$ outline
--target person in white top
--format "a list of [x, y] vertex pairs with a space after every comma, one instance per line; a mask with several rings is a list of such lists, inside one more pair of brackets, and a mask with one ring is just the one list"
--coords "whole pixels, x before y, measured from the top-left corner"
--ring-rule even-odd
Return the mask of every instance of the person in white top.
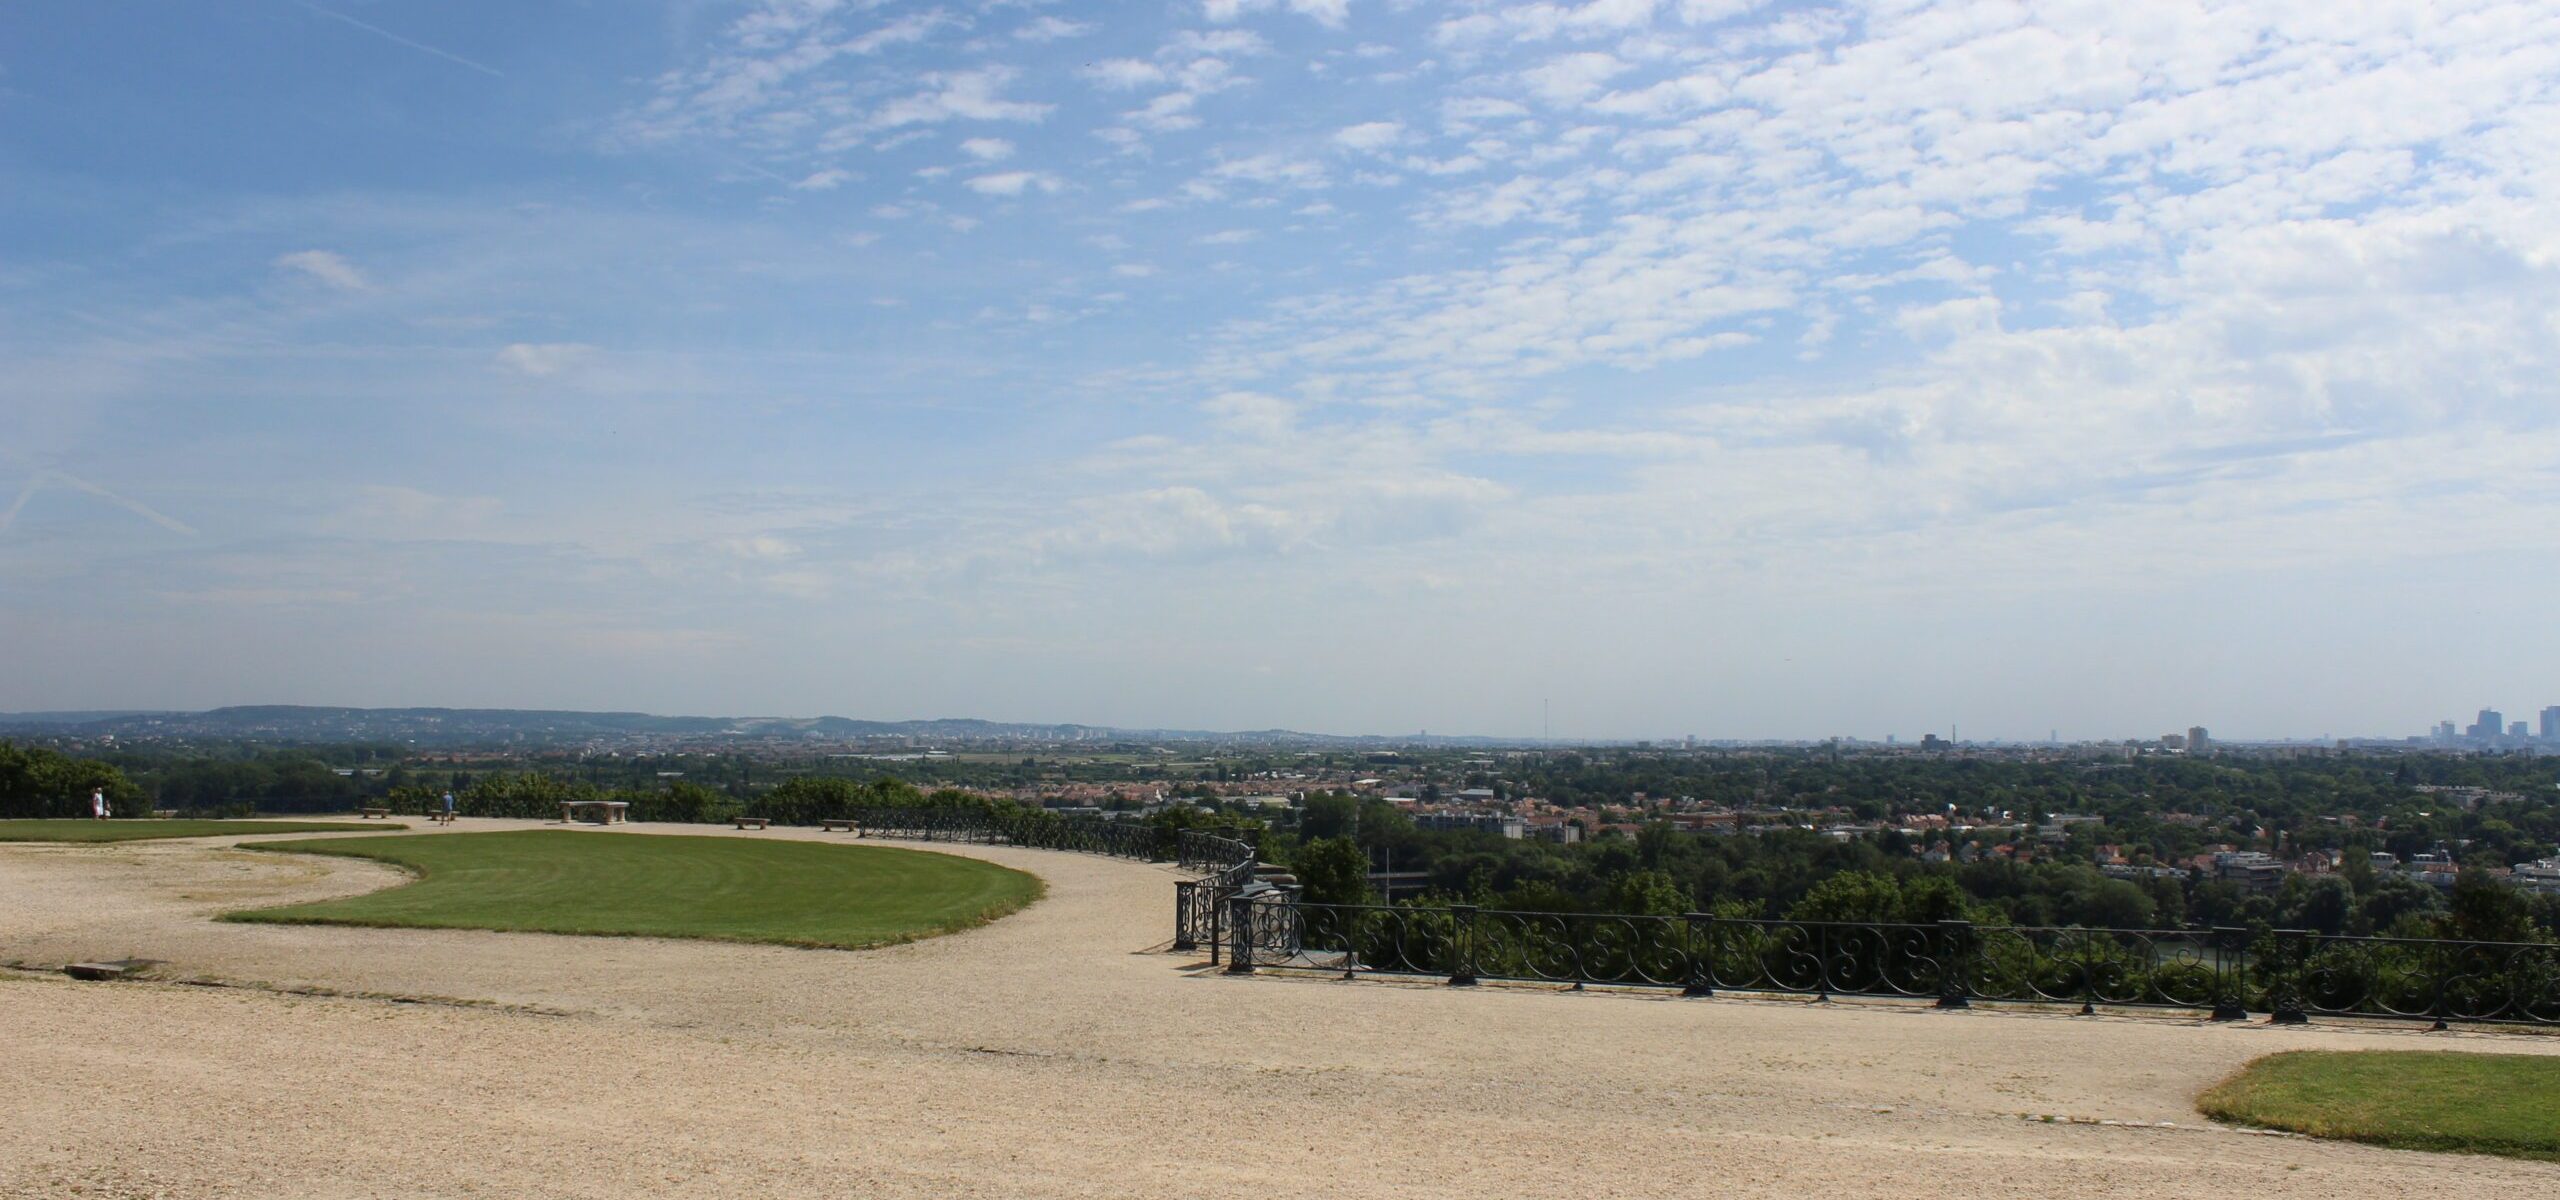
[[93, 814], [96, 819], [108, 819], [111, 815], [109, 806], [103, 792], [103, 788], [97, 788], [93, 790], [92, 800]]

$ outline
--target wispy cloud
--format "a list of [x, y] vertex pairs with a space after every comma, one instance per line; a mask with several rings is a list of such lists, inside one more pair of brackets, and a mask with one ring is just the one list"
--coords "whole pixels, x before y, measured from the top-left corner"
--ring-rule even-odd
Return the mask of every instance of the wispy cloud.
[[[350, 631], [373, 619], [524, 687], [674, 688], [546, 631], [579, 612], [595, 644], [722, 646], [736, 662], [683, 684], [826, 696], [850, 661], [906, 702], [978, 707], [953, 679], [1022, 679], [1025, 706], [1144, 702], [1194, 662], [1280, 644], [1274, 687], [1234, 702], [1333, 711], [1344, 674], [1392, 663], [1422, 725], [1488, 726], [1468, 647], [1547, 636], [1558, 680], [1621, 714], [1795, 712], [1770, 731], [1840, 732], [1803, 669], [1865, 680], [1866, 729], [1953, 701], [1920, 644], [1968, 646], [1994, 695], [2040, 693], [2055, 660], [2106, 676], [2083, 707], [2133, 720], [2180, 693], [2292, 712], [2273, 671], [2211, 673], [2422, 625], [2453, 603], [2502, 634], [2444, 677], [2518, 678], [2560, 649], [2529, 604], [2560, 581], [2560, 337], [2554, 9], [2524, 0], [2289, 6], [1758, 3], [1753, 0], [1178, 4], [1127, 10], [766, 1], [710, 6], [625, 93], [510, 87], [484, 105], [440, 96], [433, 134], [393, 123], [322, 164], [278, 143], [256, 183], [196, 161], [146, 161], [105, 99], [75, 187], [32, 177], [0, 198], [0, 218], [63, 232], [0, 266], [0, 446], [184, 512], [198, 539], [49, 475], [0, 479], [0, 604], [48, 629], [186, 630], [208, 678], [268, 611], [330, 606]], [[246, 35], [202, 50], [248, 81], [221, 113], [232, 138], [300, 128], [288, 64]], [[12, 64], [12, 85], [78, 100], [114, 63]], [[471, 146], [522, 146], [525, 131], [599, 130], [600, 155], [548, 142], [545, 173]], [[568, 34], [544, 52], [625, 79], [632, 47]], [[114, 77], [177, 128], [210, 119], [157, 79]], [[2291, 613], [2281, 637], [2227, 632], [2248, 612]], [[180, 612], [177, 596], [226, 597], [224, 623]], [[2346, 671], [2316, 690], [2394, 702]], [[471, 678], [422, 652], [402, 678]], [[95, 6], [54, 5], [31, 20], [96, 23]]]
[[501, 348], [495, 357], [499, 364], [527, 376], [545, 378], [557, 376], [594, 359], [598, 352], [596, 347], [581, 343], [514, 343]]
[[278, 270], [296, 273], [343, 290], [360, 291], [371, 286], [364, 275], [344, 257], [334, 252], [319, 250], [305, 250], [283, 254], [274, 259], [272, 265]]

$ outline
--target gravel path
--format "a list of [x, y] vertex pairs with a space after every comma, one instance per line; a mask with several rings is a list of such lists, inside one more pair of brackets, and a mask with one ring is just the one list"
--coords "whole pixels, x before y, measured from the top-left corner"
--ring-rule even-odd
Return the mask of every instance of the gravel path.
[[[851, 953], [640, 939], [211, 923], [214, 912], [385, 887], [399, 877], [376, 863], [240, 853], [225, 839], [89, 847], [0, 845], [0, 963], [136, 956], [168, 960], [157, 976], [258, 985], [82, 984], [28, 971], [0, 971], [0, 1195], [144, 1197], [628, 1197], [1906, 1196], [2315, 1197], [2560, 1193], [2560, 1165], [2387, 1151], [2210, 1129], [2191, 1110], [2190, 1096], [2255, 1055], [2294, 1047], [2429, 1047], [2560, 1053], [2560, 1039], [2010, 1013], [1221, 976], [1157, 950], [1170, 931], [1170, 871], [1084, 855], [939, 846], [1041, 874], [1050, 898], [987, 928], [906, 946]], [[591, 836], [830, 837], [640, 826]], [[526, 827], [530, 822], [464, 821], [458, 831]]]

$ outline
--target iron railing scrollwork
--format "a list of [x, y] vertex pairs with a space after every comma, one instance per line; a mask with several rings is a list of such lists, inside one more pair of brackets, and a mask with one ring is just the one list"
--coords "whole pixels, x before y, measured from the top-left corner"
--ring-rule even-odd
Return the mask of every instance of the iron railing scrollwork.
[[1957, 1009], [1979, 1001], [2072, 1006], [2085, 1015], [2102, 1007], [2198, 1010], [2226, 1020], [2257, 1012], [2283, 1023], [2318, 1015], [2493, 1023], [2560, 1024], [2560, 945], [2333, 936], [2302, 931], [2140, 930], [1978, 925], [1963, 921], [1905, 924], [1724, 918], [1695, 912], [1678, 916], [1505, 911], [1468, 906], [1318, 904], [1280, 895], [1227, 903], [1224, 945], [1234, 971], [1268, 968], [1440, 978], [1461, 985], [1483, 980], [1674, 989], [1695, 997], [1732, 992], [1915, 999]]
[[1227, 835], [1198, 830], [1184, 830], [1179, 840], [1178, 864], [1203, 873], [1202, 879], [1176, 884], [1174, 950], [1209, 949], [1212, 963], [1220, 961], [1225, 951], [1229, 901], [1254, 882], [1259, 861], [1257, 849], [1247, 841]]

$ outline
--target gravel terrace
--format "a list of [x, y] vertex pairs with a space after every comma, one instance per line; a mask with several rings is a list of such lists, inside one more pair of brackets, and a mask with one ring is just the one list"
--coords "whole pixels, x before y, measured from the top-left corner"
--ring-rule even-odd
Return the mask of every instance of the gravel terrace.
[[[935, 845], [1042, 875], [1050, 897], [989, 927], [909, 945], [851, 953], [647, 939], [213, 923], [220, 911], [390, 887], [403, 876], [362, 860], [242, 853], [230, 838], [92, 846], [0, 845], [0, 960], [36, 969], [0, 971], [0, 1195], [123, 1197], [928, 1197], [1609, 1196], [2318, 1197], [2560, 1194], [2560, 1165], [2390, 1151], [2212, 1129], [2190, 1107], [2191, 1096], [2257, 1054], [2302, 1047], [2422, 1047], [2560, 1053], [2560, 1039], [2518, 1034], [2212, 1024], [2185, 1017], [2098, 1017], [1903, 1007], [1224, 976], [1161, 950], [1171, 923], [1171, 870], [1069, 853]], [[150, 982], [84, 985], [44, 972], [72, 960], [130, 956], [167, 960]], [[657, 826], [588, 831], [594, 836], [847, 837], [842, 834]], [[538, 824], [471, 819], [428, 836]]]

